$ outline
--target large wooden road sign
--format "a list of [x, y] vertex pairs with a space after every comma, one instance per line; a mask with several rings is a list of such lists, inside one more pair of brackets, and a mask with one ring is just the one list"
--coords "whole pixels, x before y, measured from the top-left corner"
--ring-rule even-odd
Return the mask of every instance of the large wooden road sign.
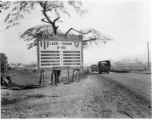
[[38, 54], [38, 65], [39, 69], [46, 69], [48, 68], [54, 70], [69, 69], [75, 69], [82, 68], [83, 66], [83, 49], [82, 36], [80, 35], [47, 35], [37, 34], [37, 38], [38, 42], [37, 46]]

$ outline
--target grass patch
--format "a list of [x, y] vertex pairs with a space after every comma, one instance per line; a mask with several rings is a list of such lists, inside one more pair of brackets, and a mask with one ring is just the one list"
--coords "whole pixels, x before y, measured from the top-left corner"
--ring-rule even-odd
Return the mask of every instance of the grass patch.
[[16, 98], [14, 99], [10, 99], [10, 100], [6, 98], [2, 98], [1, 105], [4, 105], [13, 104], [20, 101], [20, 100]]
[[42, 94], [37, 94], [35, 95], [29, 95], [25, 98], [27, 99], [32, 98], [42, 98], [47, 96]]
[[[7, 74], [11, 77], [11, 80], [14, 85], [10, 86], [7, 86], [10, 88], [11, 86], [11, 89], [16, 90], [30, 89], [37, 88], [37, 86], [39, 86], [40, 75], [40, 71], [33, 72], [32, 70], [25, 71], [23, 70], [9, 70]], [[79, 78], [79, 71], [78, 73], [74, 75], [74, 79], [72, 79], [73, 69], [70, 69], [69, 72], [70, 76], [69, 77], [69, 81], [68, 78], [68, 73], [67, 75], [68, 71], [67, 70], [63, 70], [61, 71], [60, 82], [63, 83], [70, 83], [78, 80]], [[49, 85], [51, 82], [51, 72], [53, 71], [49, 70], [45, 70], [44, 77], [44, 85]], [[85, 68], [84, 66], [83, 71], [81, 68], [80, 73], [80, 78], [82, 78], [86, 77], [89, 73], [86, 66]]]
[[2, 98], [1, 105], [5, 105], [12, 104], [16, 103], [22, 100], [26, 100], [31, 98], [35, 98], [39, 99], [45, 97], [46, 97], [46, 95], [40, 94], [36, 94], [34, 95], [28, 95], [24, 98], [16, 98], [14, 99]]
[[130, 71], [128, 70], [116, 70], [112, 69], [111, 71], [110, 69], [110, 72], [123, 73], [130, 73]]

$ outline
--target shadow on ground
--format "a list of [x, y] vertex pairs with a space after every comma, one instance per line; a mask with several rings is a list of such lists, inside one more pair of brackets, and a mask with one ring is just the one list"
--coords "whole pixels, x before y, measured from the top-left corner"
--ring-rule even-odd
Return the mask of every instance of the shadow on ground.
[[97, 72], [93, 72], [88, 75], [96, 75], [100, 73]]
[[36, 85], [20, 85], [12, 83], [11, 85], [7, 86], [1, 86], [1, 89], [5, 89], [14, 90], [26, 90], [31, 89], [40, 88], [44, 86]]

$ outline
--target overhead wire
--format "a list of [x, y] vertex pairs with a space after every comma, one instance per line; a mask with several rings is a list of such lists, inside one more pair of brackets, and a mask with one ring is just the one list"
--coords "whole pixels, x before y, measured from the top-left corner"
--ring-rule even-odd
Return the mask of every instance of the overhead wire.
[[21, 22], [23, 20], [27, 20], [35, 18], [42, 16], [44, 15], [39, 15], [34, 17], [22, 19]]
[[[11, 43], [8, 41], [2, 32], [2, 31], [6, 29], [5, 27], [4, 29], [0, 30], [0, 31], [3, 36], [14, 50], [21, 60], [21, 61], [25, 61], [23, 62], [27, 61], [25, 59], [20, 52], [18, 48], [13, 41], [10, 36], [8, 32], [5, 31], [9, 38], [15, 47], [16, 49], [15, 51], [14, 47], [12, 47]], [[37, 16], [29, 18], [23, 19], [26, 20], [27, 20], [35, 18], [42, 16], [44, 15], [40, 15], [38, 16]], [[1, 23], [2, 23], [2, 22], [1, 21]], [[3, 21], [3, 23], [4, 23], [4, 22]], [[17, 51], [16, 52], [16, 50], [17, 50]]]
[[[18, 52], [22, 59], [22, 61], [26, 62], [24, 61], [26, 61], [18, 49], [18, 48], [13, 41], [10, 36], [8, 32], [7, 31], [3, 31], [6, 32], [7, 35], [16, 48]], [[1, 31], [0, 31], [1, 33], [3, 32]], [[4, 35], [3, 34], [3, 36], [4, 36]]]
[[12, 42], [18, 51], [24, 62], [27, 61], [25, 59], [20, 52], [20, 51], [11, 38], [8, 32], [6, 32], [9, 38]]
[[134, 42], [122, 41], [116, 41], [118, 42], [126, 44], [144, 44], [145, 43], [146, 45], [146, 42]]
[[0, 32], [4, 38], [14, 50], [18, 57], [18, 59], [19, 57], [21, 61], [23, 61], [22, 57], [21, 57], [11, 44], [1, 31]]

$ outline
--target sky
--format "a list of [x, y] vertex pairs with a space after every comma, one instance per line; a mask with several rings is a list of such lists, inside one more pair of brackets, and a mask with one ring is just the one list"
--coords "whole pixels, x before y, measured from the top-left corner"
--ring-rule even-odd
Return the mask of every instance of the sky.
[[[61, 18], [62, 22], [56, 23], [59, 25], [59, 29], [65, 32], [72, 27], [78, 30], [80, 30], [92, 28], [97, 30], [106, 35], [110, 35], [113, 39], [113, 41], [111, 41], [106, 44], [102, 44], [92, 47], [83, 50], [84, 54], [84, 64], [91, 63], [95, 63], [98, 61], [109, 59], [117, 60], [123, 56], [128, 56], [142, 54], [147, 52], [147, 42], [149, 42], [149, 46], [151, 51], [151, 11], [152, 13], [151, 6], [152, 1], [143, 0], [137, 1], [139, 0], [135, 0], [111, 1], [107, 0], [105, 1], [84, 1], [84, 8], [89, 11], [81, 17], [76, 14], [71, 8], [69, 8], [71, 17], [69, 17], [66, 15], [62, 15]], [[19, 33], [22, 33], [29, 28], [37, 25], [42, 24], [41, 20], [43, 17], [39, 8], [32, 11], [31, 15], [26, 15], [24, 20], [21, 21], [21, 25], [11, 28], [7, 30], [4, 28], [8, 25], [4, 21], [5, 17], [11, 10], [3, 11], [0, 14], [0, 52], [5, 53], [8, 58], [8, 62], [27, 64], [37, 61], [37, 53], [36, 48], [31, 48], [33, 49], [28, 50], [26, 45], [30, 43], [24, 41], [23, 39], [19, 39]], [[53, 14], [52, 18], [55, 17]]]

